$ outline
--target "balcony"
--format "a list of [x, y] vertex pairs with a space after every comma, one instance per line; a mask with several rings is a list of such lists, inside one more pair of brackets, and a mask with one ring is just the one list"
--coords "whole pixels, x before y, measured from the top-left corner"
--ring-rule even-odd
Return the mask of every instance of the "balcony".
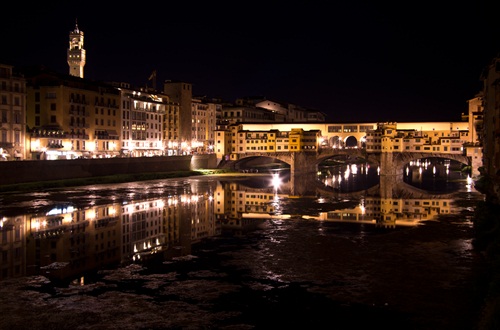
[[88, 105], [88, 102], [85, 100], [83, 100], [71, 98], [70, 101], [70, 103], [82, 105]]
[[65, 147], [61, 144], [55, 143], [49, 143], [47, 146], [48, 149], [61, 149]]
[[69, 127], [84, 128], [89, 128], [89, 124], [85, 123], [71, 123], [70, 122]]
[[85, 134], [78, 134], [72, 133], [74, 134], [69, 133], [71, 134], [67, 134], [67, 138], [70, 139], [83, 139], [87, 140], [89, 139], [89, 135]]
[[14, 147], [13, 143], [7, 142], [0, 142], [0, 148], [7, 149], [12, 148]]

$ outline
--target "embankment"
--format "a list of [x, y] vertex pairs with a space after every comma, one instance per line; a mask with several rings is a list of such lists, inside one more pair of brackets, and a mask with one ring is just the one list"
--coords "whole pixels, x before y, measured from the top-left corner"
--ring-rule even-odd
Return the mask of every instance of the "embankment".
[[202, 169], [213, 169], [217, 167], [216, 157], [215, 154], [203, 154], [201, 155], [169, 156], [153, 157], [127, 158], [89, 159], [59, 160], [36, 160], [0, 162], [0, 185], [5, 185], [34, 182], [86, 178], [122, 174], [157, 173], [177, 171], [186, 171]]

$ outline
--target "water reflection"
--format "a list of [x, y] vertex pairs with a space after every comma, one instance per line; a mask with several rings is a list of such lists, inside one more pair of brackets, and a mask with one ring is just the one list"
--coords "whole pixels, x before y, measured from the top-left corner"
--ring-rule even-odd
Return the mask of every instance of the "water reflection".
[[[357, 223], [392, 228], [399, 226], [413, 226], [424, 220], [432, 219], [438, 215], [452, 213], [452, 196], [443, 194], [438, 195], [412, 190], [407, 186], [384, 182], [385, 178], [378, 178], [377, 169], [369, 166], [349, 166], [342, 172], [331, 169], [312, 177], [304, 176], [292, 177], [283, 173], [266, 176], [209, 180], [189, 180], [178, 193], [170, 192], [157, 198], [139, 198], [129, 201], [79, 207], [72, 205], [55, 205], [48, 211], [41, 213], [30, 213], [7, 216], [0, 219], [1, 267], [0, 279], [40, 274], [60, 280], [77, 279], [80, 283], [84, 283], [84, 274], [114, 265], [134, 263], [157, 257], [166, 260], [190, 254], [192, 245], [206, 238], [219, 235], [225, 230], [241, 232], [255, 228], [264, 220], [291, 219], [306, 219], [325, 222]], [[392, 188], [390, 195], [386, 191], [386, 185]], [[376, 184], [375, 179], [383, 181]]]
[[405, 167], [404, 182], [416, 187], [426, 190], [444, 192], [456, 190], [464, 180], [467, 180], [467, 177], [471, 175], [461, 170], [461, 163], [445, 159], [435, 158], [431, 158], [429, 159], [423, 159], [411, 162]]
[[376, 185], [379, 183], [380, 167], [365, 163], [358, 164], [354, 163], [352, 164], [338, 165], [323, 167], [322, 166], [318, 172], [318, 178], [323, 182], [325, 187], [331, 187], [334, 191], [349, 192], [367, 189]]

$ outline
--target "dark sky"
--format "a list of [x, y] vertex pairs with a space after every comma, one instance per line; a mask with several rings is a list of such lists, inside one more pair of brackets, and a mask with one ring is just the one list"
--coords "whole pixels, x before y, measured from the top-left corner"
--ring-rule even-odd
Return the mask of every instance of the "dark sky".
[[481, 90], [480, 74], [500, 50], [500, 26], [497, 22], [498, 5], [494, 8], [482, 1], [455, 1], [448, 7], [435, 1], [378, 3], [379, 1], [338, 1], [319, 3], [300, 1], [286, 2], [280, 7], [277, 2], [241, 1], [225, 2], [155, 1], [130, 3], [113, 1], [81, 2], [83, 9], [66, 1], [36, 2], [30, 5], [19, 1], [20, 5], [10, 4], [9, 13], [3, 12], [1, 22], [0, 62], [17, 66], [41, 64], [62, 73], [68, 73], [66, 54], [70, 31], [74, 29], [76, 19], [85, 36], [87, 56], [85, 79], [124, 81], [145, 87], [152, 70], [157, 69], [157, 87], [165, 80], [182, 80], [193, 84], [194, 95], [205, 95], [231, 101], [241, 97], [262, 95], [272, 100], [292, 103], [325, 112], [335, 122], [364, 121], [459, 121], [461, 112], [467, 112], [467, 101]]

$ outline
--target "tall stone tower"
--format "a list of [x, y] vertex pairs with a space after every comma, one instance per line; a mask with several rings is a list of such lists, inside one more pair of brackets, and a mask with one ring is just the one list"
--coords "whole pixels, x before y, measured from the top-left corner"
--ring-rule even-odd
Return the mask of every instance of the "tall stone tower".
[[174, 120], [176, 133], [180, 143], [186, 142], [191, 147], [192, 131], [192, 85], [189, 83], [178, 81], [166, 80], [164, 83], [164, 93], [169, 96], [171, 102], [179, 104], [179, 113], [178, 120]]
[[86, 61], [86, 53], [84, 48], [83, 50], [84, 38], [84, 33], [79, 30], [77, 22], [75, 25], [75, 29], [69, 33], [69, 48], [67, 52], [67, 62], [69, 66], [69, 74], [76, 77], [84, 78], [84, 68]]

